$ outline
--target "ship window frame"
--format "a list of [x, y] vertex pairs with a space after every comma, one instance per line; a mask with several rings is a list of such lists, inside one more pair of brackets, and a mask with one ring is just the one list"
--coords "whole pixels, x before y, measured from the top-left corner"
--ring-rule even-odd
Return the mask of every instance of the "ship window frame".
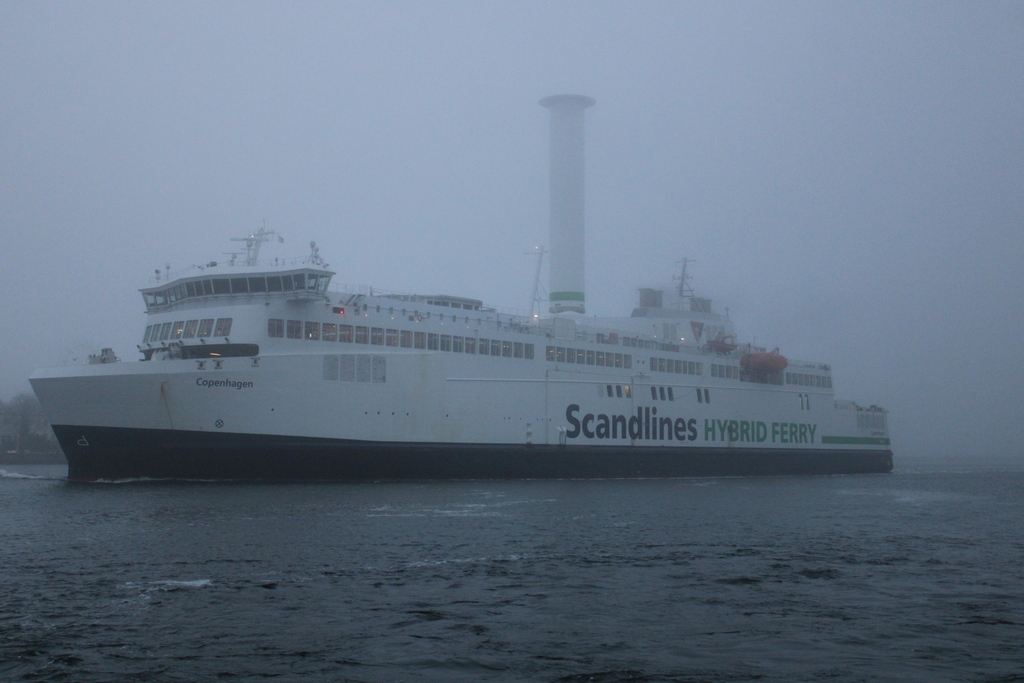
[[338, 337], [338, 341], [344, 343], [353, 343], [354, 339], [354, 326], [349, 324], [339, 324]]
[[302, 339], [302, 321], [290, 319], [286, 321], [286, 337], [290, 339]]
[[269, 293], [282, 292], [282, 285], [281, 276], [277, 275], [275, 276], [268, 276], [265, 278], [266, 282], [266, 291]]
[[369, 338], [370, 333], [369, 330], [369, 326], [360, 326], [358, 324], [355, 328], [355, 344], [369, 344], [370, 339]]
[[284, 323], [284, 319], [268, 318], [267, 334], [269, 338], [283, 338], [285, 326]]
[[267, 278], [263, 276], [249, 276], [248, 281], [249, 293], [265, 293], [268, 291], [267, 286]]
[[199, 319], [187, 320], [182, 336], [183, 339], [191, 339], [195, 337], [196, 332], [198, 328]]
[[491, 356], [501, 356], [501, 340], [492, 339], [490, 345]]
[[426, 349], [426, 332], [422, 331], [414, 331], [414, 349]]
[[484, 356], [489, 355], [490, 347], [490, 340], [486, 338], [480, 338], [477, 345], [478, 347], [477, 351], [479, 356], [480, 355]]
[[530, 360], [534, 359], [535, 355], [535, 351], [534, 344], [530, 343], [524, 343], [524, 358]]
[[215, 320], [213, 319], [201, 319], [197, 335], [198, 338], [207, 338], [212, 336]]
[[651, 395], [653, 400], [657, 400], [657, 391], [656, 387], [652, 386], [651, 387]]
[[523, 342], [513, 342], [513, 358], [523, 358]]
[[464, 337], [462, 336], [452, 335], [452, 352], [457, 353], [464, 353]]
[[385, 328], [379, 327], [371, 327], [370, 332], [370, 345], [379, 345], [383, 346], [385, 343]]
[[292, 273], [292, 278], [294, 286], [294, 291], [302, 291], [306, 290], [306, 273]]
[[213, 337], [227, 337], [231, 332], [233, 318], [229, 317], [216, 319]]
[[321, 341], [335, 342], [337, 339], [337, 329], [338, 325], [335, 323], [321, 323]]
[[230, 278], [213, 278], [212, 283], [215, 295], [227, 295], [231, 294]]
[[320, 341], [320, 323], [313, 321], [305, 321], [304, 324], [303, 338], [307, 340]]
[[385, 328], [385, 345], [395, 347], [399, 346], [399, 330], [392, 328]]
[[401, 348], [413, 348], [413, 334], [411, 330], [401, 330], [400, 333], [400, 344], [399, 344]]
[[427, 333], [427, 350], [439, 350], [439, 333]]
[[[230, 278], [231, 294], [249, 294], [248, 281], [247, 277], [236, 277]], [[219, 334], [214, 336], [220, 336]]]
[[451, 352], [452, 348], [451, 335], [441, 334], [440, 337], [440, 350], [443, 351]]
[[468, 335], [465, 339], [464, 353], [476, 355], [477, 347], [477, 339], [474, 337], [468, 337]]
[[186, 296], [189, 298], [194, 298], [198, 295], [196, 293], [195, 282], [191, 281], [185, 283], [186, 287]]

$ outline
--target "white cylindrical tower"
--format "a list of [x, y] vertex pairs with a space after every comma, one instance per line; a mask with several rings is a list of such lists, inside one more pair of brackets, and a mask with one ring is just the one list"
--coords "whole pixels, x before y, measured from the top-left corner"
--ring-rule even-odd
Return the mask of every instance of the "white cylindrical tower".
[[539, 104], [550, 111], [550, 313], [585, 312], [584, 281], [584, 236], [585, 230], [584, 207], [584, 110], [596, 104], [595, 100], [585, 96], [564, 94], [552, 96], [540, 100]]

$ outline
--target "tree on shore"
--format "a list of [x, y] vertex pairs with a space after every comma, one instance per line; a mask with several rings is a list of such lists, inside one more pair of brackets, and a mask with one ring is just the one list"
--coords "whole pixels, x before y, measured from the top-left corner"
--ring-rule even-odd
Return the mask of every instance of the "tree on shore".
[[22, 392], [6, 403], [0, 402], [0, 440], [3, 452], [37, 452], [50, 451], [56, 448], [50, 427], [37, 398], [32, 393]]

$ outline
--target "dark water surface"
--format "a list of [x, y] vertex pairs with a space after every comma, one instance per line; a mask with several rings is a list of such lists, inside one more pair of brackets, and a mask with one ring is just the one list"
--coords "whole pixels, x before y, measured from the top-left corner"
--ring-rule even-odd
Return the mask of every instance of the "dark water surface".
[[61, 480], [62, 468], [3, 466], [0, 497], [0, 679], [76, 681], [254, 679], [353, 681], [1024, 681], [1024, 471], [1013, 469], [904, 468], [889, 475], [749, 479], [268, 485], [149, 482], [74, 485]]

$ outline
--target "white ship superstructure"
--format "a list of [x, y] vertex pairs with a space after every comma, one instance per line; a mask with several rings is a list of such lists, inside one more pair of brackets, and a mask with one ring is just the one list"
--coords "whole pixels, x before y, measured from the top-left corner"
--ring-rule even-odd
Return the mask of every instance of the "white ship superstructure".
[[[148, 318], [139, 342], [139, 362], [118, 362], [111, 351], [94, 357], [88, 366], [40, 369], [30, 379], [69, 461], [69, 476], [82, 479], [144, 476], [253, 479], [355, 479], [621, 477], [890, 471], [892, 466], [886, 411], [835, 399], [829, 365], [795, 360], [739, 341], [731, 320], [689, 289], [685, 260], [676, 287], [642, 289], [632, 315], [615, 318], [583, 317], [582, 206], [582, 177], [551, 183], [554, 194], [567, 184], [580, 191], [552, 213], [553, 234], [563, 222], [579, 239], [552, 238], [553, 249], [551, 315], [515, 315], [463, 296], [410, 294], [331, 284], [335, 275], [313, 245], [307, 258], [259, 260], [260, 248], [273, 234], [263, 230], [245, 236], [245, 256], [161, 276], [142, 291]], [[560, 106], [582, 109], [594, 103], [587, 98], [560, 96], [544, 100], [555, 118]], [[583, 171], [574, 161], [564, 165], [572, 175]]]

